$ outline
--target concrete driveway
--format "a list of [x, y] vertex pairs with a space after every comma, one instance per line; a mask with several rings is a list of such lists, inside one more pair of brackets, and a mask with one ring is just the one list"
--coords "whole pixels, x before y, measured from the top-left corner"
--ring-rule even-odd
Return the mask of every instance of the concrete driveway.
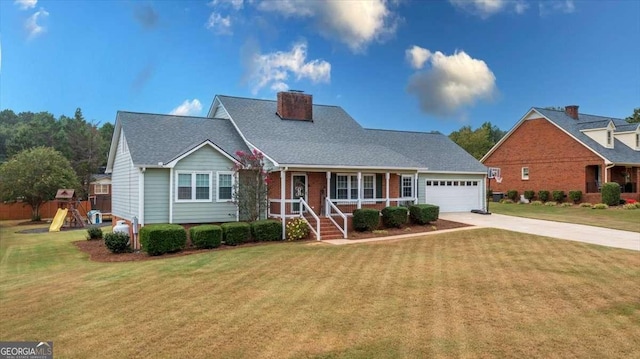
[[531, 234], [606, 246], [611, 247], [640, 251], [640, 233], [596, 227], [578, 224], [565, 223], [509, 216], [497, 214], [483, 215], [467, 212], [463, 213], [441, 213], [439, 218], [446, 220], [469, 224], [475, 226], [490, 227]]

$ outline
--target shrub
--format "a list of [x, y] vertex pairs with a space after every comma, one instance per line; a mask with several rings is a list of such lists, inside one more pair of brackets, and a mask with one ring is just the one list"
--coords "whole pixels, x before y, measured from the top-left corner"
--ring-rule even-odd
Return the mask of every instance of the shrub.
[[408, 216], [408, 212], [406, 207], [401, 207], [389, 206], [391, 207], [386, 207], [381, 211], [382, 215], [382, 221], [385, 227], [392, 227], [399, 228], [403, 225], [407, 223]]
[[564, 202], [559, 205], [562, 207], [572, 207], [573, 204], [568, 202]]
[[609, 206], [606, 204], [602, 203], [599, 203], [595, 204], [590, 208], [595, 209], [607, 209]]
[[423, 225], [433, 221], [437, 220], [439, 216], [439, 206], [428, 204], [420, 204], [416, 205], [413, 205], [409, 207], [410, 216], [413, 223], [415, 223]]
[[550, 192], [546, 190], [540, 190], [538, 193], [538, 197], [540, 201], [545, 202], [549, 200]]
[[543, 202], [541, 201], [533, 201], [532, 200], [531, 205], [535, 206], [539, 206], [543, 205]]
[[568, 197], [575, 203], [577, 204], [581, 200], [582, 196], [582, 191], [578, 190], [572, 190], [574, 191], [569, 191]]
[[543, 205], [548, 206], [557, 206], [557, 202], [551, 201], [547, 202]]
[[634, 210], [640, 208], [635, 204], [637, 203], [628, 203], [624, 205], [623, 204], [623, 208], [629, 210]]
[[250, 242], [251, 238], [251, 228], [249, 224], [245, 222], [231, 222], [222, 224], [224, 243], [227, 245], [233, 246], [244, 243]]
[[565, 197], [564, 191], [556, 190], [555, 189], [552, 193], [552, 197], [554, 201], [561, 203], [564, 201], [564, 195]]
[[525, 190], [524, 193], [524, 197], [531, 202], [535, 195], [535, 192], [532, 190]]
[[602, 198], [602, 202], [610, 206], [618, 205], [620, 201], [620, 184], [613, 182], [607, 182], [602, 185], [601, 192]]
[[356, 231], [371, 231], [375, 230], [378, 226], [380, 221], [380, 214], [378, 210], [366, 208], [358, 209], [353, 211], [353, 226]]
[[221, 227], [217, 225], [199, 225], [189, 229], [191, 241], [194, 246], [198, 248], [215, 248], [220, 246], [222, 241], [223, 232]]
[[583, 202], [585, 203], [581, 203], [580, 206], [580, 207], [585, 208], [591, 208], [592, 206], [592, 204], [587, 202]]
[[175, 252], [182, 250], [186, 245], [186, 231], [181, 225], [175, 224], [155, 224], [142, 227], [139, 232], [142, 249], [152, 256]]
[[310, 231], [308, 226], [305, 220], [301, 218], [295, 218], [287, 223], [286, 228], [286, 237], [288, 241], [294, 241], [303, 239], [308, 237]]
[[488, 190], [487, 193], [487, 197], [488, 199], [492, 199], [493, 195], [493, 190]]
[[251, 223], [251, 230], [253, 237], [256, 241], [278, 241], [282, 239], [282, 224], [280, 221], [271, 219], [272, 220], [266, 219], [268, 220], [263, 220], [255, 221]]
[[105, 246], [113, 253], [123, 253], [130, 252], [129, 241], [129, 235], [125, 233], [117, 232], [115, 233], [107, 233], [104, 237], [105, 242]]
[[507, 198], [508, 199], [504, 199], [500, 200], [500, 203], [507, 204], [512, 204], [516, 203], [512, 200]]
[[87, 230], [88, 237], [87, 235], [87, 240], [95, 240], [102, 239], [103, 237], [103, 232], [101, 228], [93, 226], [89, 227]]
[[507, 198], [515, 202], [516, 201], [518, 200], [518, 191], [516, 190], [508, 190], [507, 193]]

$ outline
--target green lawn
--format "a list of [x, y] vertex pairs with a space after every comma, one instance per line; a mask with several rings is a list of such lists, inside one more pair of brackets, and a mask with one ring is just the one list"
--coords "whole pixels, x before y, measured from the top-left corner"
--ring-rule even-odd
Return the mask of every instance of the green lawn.
[[551, 206], [535, 206], [528, 204], [506, 204], [491, 202], [489, 205], [490, 212], [501, 214], [523, 217], [563, 222], [582, 224], [636, 232], [640, 232], [640, 209], [631, 210], [627, 210], [620, 207], [614, 207], [604, 210], [599, 210], [588, 208], [583, 208], [576, 206], [569, 207]]
[[24, 235], [5, 225], [0, 230], [0, 340], [53, 340], [56, 358], [148, 358], [445, 358], [449, 357], [588, 358], [632, 358], [640, 354], [640, 255], [636, 252], [546, 238], [493, 229], [477, 229], [389, 242], [335, 246], [313, 242], [272, 244], [141, 262], [119, 263], [91, 263], [71, 242], [84, 238], [84, 231]]

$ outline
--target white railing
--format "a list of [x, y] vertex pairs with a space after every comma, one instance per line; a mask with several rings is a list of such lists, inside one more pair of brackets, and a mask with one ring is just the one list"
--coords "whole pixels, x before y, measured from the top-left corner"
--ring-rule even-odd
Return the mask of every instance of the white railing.
[[[325, 206], [326, 208], [326, 217], [330, 219], [330, 221], [343, 233], [343, 238], [347, 238], [347, 225], [348, 221], [347, 220], [347, 216], [327, 197]], [[342, 217], [343, 221], [343, 227], [340, 227], [337, 222], [333, 218], [335, 211], [335, 215]]]
[[[380, 210], [388, 206], [409, 206], [415, 203], [415, 198], [382, 198], [352, 199], [342, 199], [333, 198], [327, 199], [327, 203], [330, 203], [336, 207], [343, 213], [347, 215], [352, 215], [354, 210], [360, 208], [372, 208]], [[328, 209], [330, 205], [326, 204], [326, 208]]]
[[[293, 218], [299, 216], [299, 213], [293, 211], [291, 204], [299, 203], [299, 199], [285, 199], [284, 202], [284, 211], [283, 211], [282, 204], [280, 199], [270, 199], [268, 209], [268, 217], [272, 217], [281, 218], [283, 217], [283, 212], [285, 218]], [[288, 207], [291, 211], [286, 211]]]
[[[311, 230], [315, 235], [317, 240], [320, 240], [320, 220], [319, 218], [303, 198], [300, 198], [299, 201], [300, 204], [299, 209], [299, 217], [303, 219], [307, 224]], [[306, 215], [311, 215], [315, 222], [315, 230], [309, 222], [308, 218], [304, 215], [306, 210]]]

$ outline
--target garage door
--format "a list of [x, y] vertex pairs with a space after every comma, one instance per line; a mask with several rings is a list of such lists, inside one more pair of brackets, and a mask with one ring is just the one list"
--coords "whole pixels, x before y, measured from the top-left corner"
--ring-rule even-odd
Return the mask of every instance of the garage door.
[[482, 209], [482, 181], [476, 180], [427, 180], [425, 193], [426, 195], [426, 203], [438, 205], [440, 208], [440, 212], [467, 212], [473, 209]]

